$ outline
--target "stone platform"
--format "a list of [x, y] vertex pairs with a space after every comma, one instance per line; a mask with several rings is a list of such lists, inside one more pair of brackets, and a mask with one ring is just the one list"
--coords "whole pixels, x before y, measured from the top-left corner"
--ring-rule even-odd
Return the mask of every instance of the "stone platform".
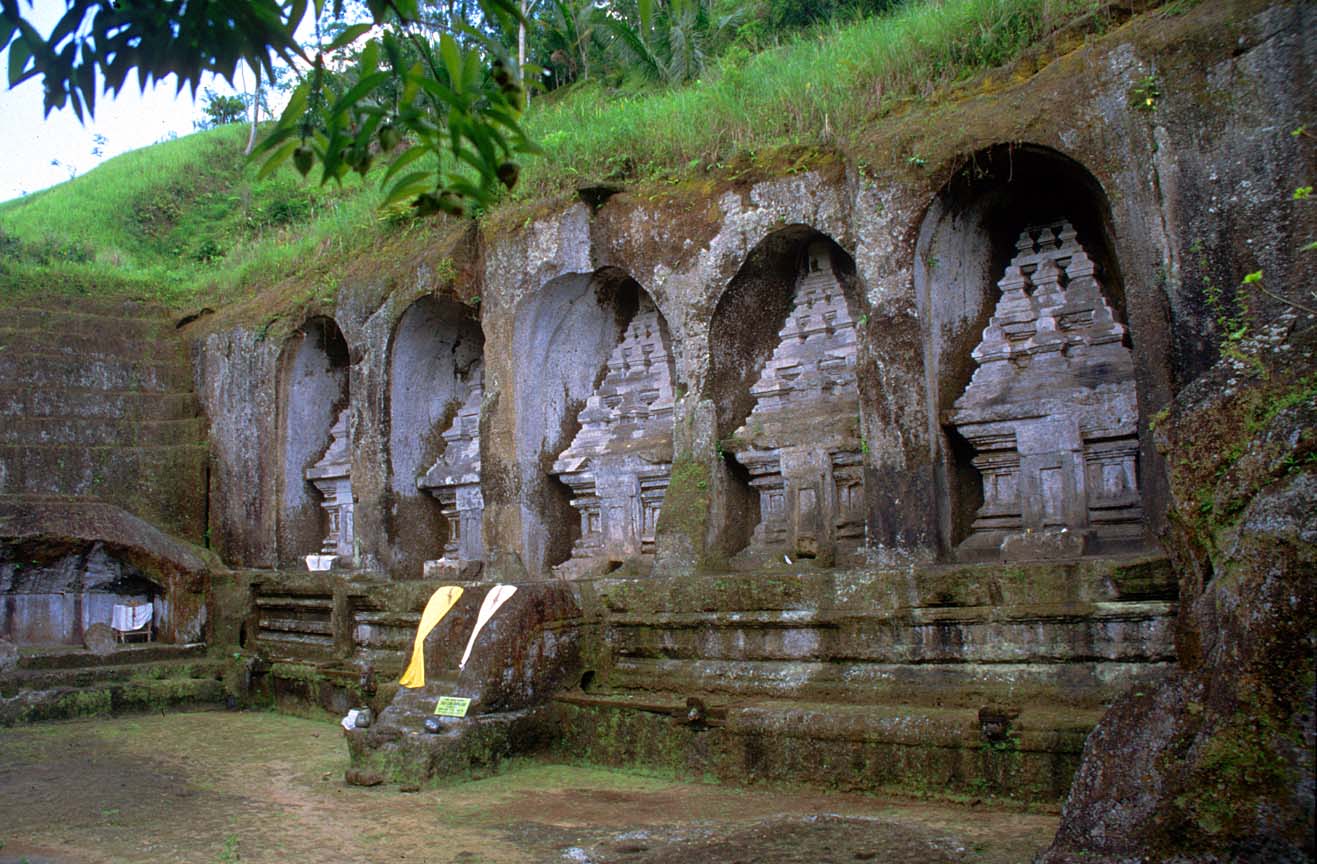
[[[406, 783], [488, 767], [507, 755], [539, 751], [611, 765], [641, 765], [734, 782], [794, 782], [851, 789], [998, 795], [1053, 802], [1065, 795], [1088, 733], [1109, 704], [1130, 688], [1151, 687], [1173, 668], [1174, 580], [1163, 558], [1010, 566], [997, 565], [931, 566], [907, 572], [788, 569], [752, 573], [519, 585], [516, 598], [481, 635], [471, 664], [458, 677], [456, 663], [486, 585], [469, 585], [461, 603], [426, 641], [427, 686], [375, 700], [381, 710], [374, 726], [347, 732], [354, 768]], [[439, 696], [471, 698], [469, 717], [445, 720], [438, 735], [422, 729]]]
[[208, 656], [205, 644], [150, 644], [120, 645], [108, 654], [97, 654], [84, 649], [67, 646], [29, 646], [20, 650], [13, 667], [0, 673], [0, 727], [39, 721], [151, 711], [224, 706], [227, 693], [222, 679], [224, 662]]

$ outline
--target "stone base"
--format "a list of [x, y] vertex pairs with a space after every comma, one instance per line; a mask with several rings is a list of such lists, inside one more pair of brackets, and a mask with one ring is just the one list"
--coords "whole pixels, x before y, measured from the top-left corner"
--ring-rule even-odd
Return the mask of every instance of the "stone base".
[[1026, 710], [1007, 720], [997, 742], [987, 736], [1001, 731], [995, 726], [987, 730], [977, 709], [949, 710], [925, 707], [783, 702], [744, 703], [722, 710], [710, 705], [708, 722], [680, 722], [680, 702], [674, 700], [671, 711], [661, 711], [656, 703], [637, 707], [633, 697], [599, 698], [561, 696], [553, 705], [560, 734], [550, 752], [555, 756], [617, 767], [642, 766], [693, 778], [713, 777], [728, 783], [794, 783], [869, 792], [994, 795], [1053, 805], [1064, 798], [1080, 759], [1084, 740], [1100, 712]]
[[483, 573], [483, 562], [460, 559], [452, 559], [443, 558], [435, 560], [431, 560], [423, 562], [423, 578], [427, 580], [434, 580], [470, 582], [478, 581]]
[[546, 749], [553, 731], [548, 707], [457, 718], [443, 718], [443, 730], [436, 734], [425, 731], [423, 723], [438, 696], [426, 689], [400, 693], [369, 728], [344, 729], [353, 771], [378, 773], [387, 782], [415, 784], [436, 778], [470, 775], [474, 772], [496, 770], [503, 758]]
[[584, 558], [572, 558], [552, 568], [555, 578], [565, 581], [587, 581], [606, 577], [615, 578], [629, 578], [648, 577], [653, 573], [654, 559], [652, 555], [642, 555], [622, 560], [613, 560], [598, 557]]
[[1005, 537], [1000, 544], [1001, 561], [1048, 560], [1061, 560], [1078, 558], [1093, 553], [1095, 534], [1090, 530], [1073, 531], [1066, 529], [1048, 530], [1015, 534]]

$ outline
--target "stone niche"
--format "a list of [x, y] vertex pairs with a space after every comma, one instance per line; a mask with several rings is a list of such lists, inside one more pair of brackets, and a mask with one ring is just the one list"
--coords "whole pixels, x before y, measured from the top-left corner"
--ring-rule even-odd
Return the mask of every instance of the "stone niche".
[[0, 636], [21, 645], [81, 645], [85, 631], [94, 624], [109, 625], [115, 604], [148, 604], [153, 606], [152, 629], [158, 628], [168, 616], [168, 603], [162, 591], [137, 568], [110, 553], [101, 542], [95, 542], [88, 547], [49, 555], [50, 549], [38, 543], [28, 547], [0, 544]]
[[484, 335], [474, 310], [448, 297], [423, 296], [412, 303], [400, 317], [391, 341], [389, 377], [389, 421], [390, 503], [384, 518], [387, 540], [380, 551], [390, 572], [403, 579], [428, 574], [436, 578], [475, 577], [482, 560], [479, 430], [484, 358]]
[[[529, 579], [553, 577], [554, 568], [571, 559], [581, 537], [582, 513], [575, 505], [576, 494], [554, 468], [582, 430], [582, 413], [608, 374], [608, 363], [644, 303], [654, 304], [643, 288], [622, 269], [607, 267], [591, 272], [569, 273], [553, 278], [523, 300], [518, 307], [511, 355], [514, 378], [515, 444], [520, 535], [514, 548]], [[485, 551], [490, 561], [513, 550], [506, 539]], [[500, 396], [507, 399], [509, 387]]]
[[659, 512], [670, 478], [673, 453], [673, 361], [669, 341], [660, 314], [648, 296], [642, 295], [636, 312], [608, 358], [604, 376], [578, 415], [580, 428], [568, 448], [557, 457], [550, 472], [572, 490], [572, 505], [580, 514], [580, 533], [571, 550], [571, 558], [557, 569], [561, 575], [578, 575], [598, 565], [611, 565], [653, 554]]
[[834, 261], [832, 244], [817, 239], [807, 247], [802, 270], [796, 279], [791, 308], [777, 335], [777, 343], [750, 392], [754, 404], [742, 425], [721, 446], [748, 472], [750, 485], [758, 494], [759, 516], [747, 549], [739, 556], [742, 561], [760, 560], [766, 553], [849, 563], [864, 554], [865, 506], [856, 365], [857, 332]]
[[1025, 228], [999, 285], [1002, 294], [973, 354], [978, 369], [946, 419], [974, 450], [972, 463], [982, 477], [983, 497], [967, 538], [959, 545], [958, 556], [965, 560], [1062, 558], [1140, 550], [1145, 535], [1138, 477], [1138, 413], [1132, 352], [1125, 345], [1125, 328], [1113, 317], [1090, 259], [1071, 224], [1063, 221]]
[[306, 469], [305, 476], [321, 495], [321, 506], [325, 513], [326, 531], [318, 555], [308, 556], [308, 564], [314, 569], [324, 569], [336, 559], [350, 561], [354, 559], [354, 527], [351, 473], [352, 450], [347, 407], [339, 412], [330, 432], [330, 442], [321, 458], [313, 465]]
[[425, 578], [448, 579], [475, 579], [480, 575], [484, 558], [482, 527], [484, 503], [481, 491], [480, 412], [483, 395], [481, 371], [478, 367], [473, 370], [473, 380], [449, 427], [441, 435], [445, 445], [443, 453], [425, 475], [417, 480], [417, 487], [437, 499], [448, 527], [441, 559], [425, 561], [423, 570]]
[[278, 531], [281, 564], [303, 566], [307, 555], [316, 555], [315, 565], [327, 567], [334, 561], [327, 557], [353, 559], [351, 471], [351, 443], [349, 430], [348, 349], [339, 327], [329, 318], [313, 317], [291, 337], [281, 356], [279, 402], [282, 469]]

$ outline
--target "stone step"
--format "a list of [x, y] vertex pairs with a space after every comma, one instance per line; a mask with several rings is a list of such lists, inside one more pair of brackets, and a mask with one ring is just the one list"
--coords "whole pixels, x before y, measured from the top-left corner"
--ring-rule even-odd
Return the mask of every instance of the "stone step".
[[11, 697], [19, 690], [46, 690], [60, 688], [83, 688], [135, 679], [196, 678], [220, 678], [224, 668], [223, 661], [205, 658], [204, 654], [197, 659], [151, 661], [137, 660], [123, 664], [40, 669], [18, 669], [5, 676], [0, 676], [0, 694]]
[[726, 782], [791, 782], [860, 791], [901, 791], [921, 794], [991, 794], [1038, 802], [1057, 802], [1066, 794], [1086, 737], [1101, 715], [1101, 711], [1028, 705], [1013, 716], [994, 711], [901, 704], [875, 705], [784, 700], [707, 703], [693, 710], [685, 701], [577, 693], [555, 698], [556, 719], [563, 733], [552, 745], [563, 756], [608, 765], [640, 765], [700, 776], [712, 775]]
[[715, 610], [724, 615], [782, 613], [798, 616], [824, 613], [840, 617], [849, 613], [893, 615], [908, 609], [974, 607], [1072, 607], [1081, 612], [1085, 604], [1149, 600], [1174, 601], [1177, 582], [1168, 560], [1163, 556], [1089, 559], [1060, 563], [924, 565], [912, 572], [906, 569], [870, 571], [823, 571], [786, 567], [742, 573], [709, 574], [671, 579], [663, 591], [653, 591], [648, 579], [601, 579], [592, 584], [612, 617], [631, 615], [649, 619], [662, 614], [704, 613]]
[[207, 650], [205, 643], [172, 644], [168, 643], [128, 643], [117, 646], [111, 654], [98, 655], [82, 647], [57, 645], [24, 647], [20, 649], [17, 671], [88, 669], [103, 667], [122, 667], [156, 663], [197, 662], [206, 658]]
[[83, 388], [35, 389], [15, 385], [11, 382], [0, 382], [0, 417], [41, 417], [70, 419], [97, 418], [150, 422], [196, 418], [201, 414], [200, 404], [193, 392], [187, 389], [172, 392], [108, 391]]
[[927, 707], [972, 708], [991, 703], [1051, 705], [1094, 710], [1108, 705], [1132, 687], [1152, 687], [1172, 671], [1173, 661], [1134, 663], [1115, 662], [1015, 663], [942, 663], [900, 664], [829, 662], [774, 662], [738, 660], [677, 660], [617, 658], [602, 684], [611, 692], [643, 698], [683, 698], [694, 695], [707, 700], [788, 699], [804, 702], [841, 702], [875, 706], [895, 702]]
[[111, 418], [101, 419], [59, 417], [10, 417], [0, 427], [0, 445], [73, 444], [84, 446], [158, 446], [202, 444], [206, 441], [207, 425], [203, 417], [194, 417], [174, 420], [150, 421]]
[[136, 678], [99, 683], [83, 687], [59, 687], [37, 690], [22, 690], [10, 697], [0, 697], [0, 727], [33, 722], [170, 710], [181, 710], [222, 707], [229, 696], [222, 681], [210, 676], [198, 677]]
[[157, 360], [182, 363], [187, 363], [187, 353], [183, 343], [172, 330], [162, 330], [157, 334], [142, 334], [129, 327], [122, 330], [114, 325], [91, 331], [69, 331], [23, 330], [8, 326], [4, 318], [0, 314], [0, 352], [16, 356], [24, 354], [55, 354], [101, 360], [135, 360], [147, 355]]
[[0, 325], [15, 330], [29, 332], [45, 332], [55, 336], [66, 333], [79, 334], [115, 333], [128, 338], [151, 339], [176, 333], [173, 317], [162, 307], [124, 301], [95, 302], [80, 298], [42, 306], [32, 303], [0, 309]]
[[172, 446], [132, 447], [65, 445], [0, 445], [0, 496], [69, 496], [114, 502], [167, 533], [198, 543], [203, 532], [209, 449], [204, 443]]
[[851, 660], [885, 663], [970, 662], [1005, 663], [1093, 661], [1159, 662], [1173, 659], [1172, 635], [1177, 604], [1166, 601], [1132, 601], [1051, 604], [909, 608], [889, 611], [813, 610], [806, 609], [745, 612], [660, 612], [649, 615], [621, 614], [609, 618], [609, 644], [622, 656], [683, 659], [742, 659], [756, 661], [824, 661]]
[[148, 349], [135, 358], [103, 357], [98, 359], [52, 352], [15, 354], [0, 351], [0, 379], [18, 387], [56, 390], [67, 388], [112, 391], [140, 391], [163, 392], [185, 390], [192, 386], [191, 369], [178, 358], [168, 358], [164, 360], [146, 359], [150, 354]]
[[117, 490], [174, 483], [203, 484], [209, 448], [203, 444], [133, 447], [29, 444], [20, 446], [0, 444], [0, 494], [70, 495], [95, 496], [108, 489]]
[[42, 312], [51, 315], [90, 315], [120, 317], [143, 317], [147, 319], [173, 320], [174, 312], [164, 304], [144, 298], [126, 298], [119, 296], [71, 295], [52, 294], [34, 298], [25, 298], [13, 305], [13, 310], [23, 312]]

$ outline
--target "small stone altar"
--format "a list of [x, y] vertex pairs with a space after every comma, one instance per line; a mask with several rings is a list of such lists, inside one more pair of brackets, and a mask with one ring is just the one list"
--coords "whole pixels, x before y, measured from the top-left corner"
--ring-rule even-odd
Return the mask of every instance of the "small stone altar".
[[973, 464], [983, 476], [983, 502], [959, 554], [968, 559], [998, 556], [1007, 559], [1052, 558], [1140, 550], [1144, 543], [1138, 474], [1137, 405], [1132, 354], [1124, 343], [1125, 330], [1105, 300], [1092, 262], [1068, 221], [1027, 228], [1016, 241], [1017, 252], [999, 283], [1002, 295], [973, 355], [979, 366], [949, 417], [951, 425], [976, 449]]
[[321, 504], [327, 515], [327, 531], [318, 555], [308, 556], [309, 566], [312, 558], [339, 560], [335, 563], [354, 561], [354, 507], [351, 479], [351, 439], [348, 421], [348, 410], [345, 406], [338, 414], [330, 431], [330, 442], [323, 456], [305, 471], [305, 478], [313, 484], [323, 497]]
[[424, 562], [425, 578], [476, 579], [482, 570], [484, 554], [482, 531], [483, 499], [480, 487], [481, 469], [479, 430], [483, 387], [479, 368], [472, 375], [475, 382], [469, 389], [450, 426], [441, 434], [446, 444], [442, 454], [424, 476], [417, 480], [417, 486], [438, 499], [448, 527], [448, 534], [442, 559]]
[[605, 376], [578, 416], [582, 426], [570, 445], [553, 464], [552, 471], [573, 493], [572, 505], [580, 514], [580, 533], [565, 571], [567, 575], [586, 570], [593, 563], [610, 563], [653, 554], [658, 516], [671, 474], [673, 409], [672, 356], [655, 305], [644, 297], [620, 341], [608, 357]]
[[756, 402], [745, 422], [723, 446], [751, 475], [751, 485], [759, 493], [760, 517], [744, 559], [766, 551], [827, 560], [854, 556], [863, 548], [865, 511], [856, 360], [857, 332], [827, 246], [818, 242], [809, 248], [804, 272], [798, 280], [793, 307], [779, 333], [779, 342], [751, 391]]

